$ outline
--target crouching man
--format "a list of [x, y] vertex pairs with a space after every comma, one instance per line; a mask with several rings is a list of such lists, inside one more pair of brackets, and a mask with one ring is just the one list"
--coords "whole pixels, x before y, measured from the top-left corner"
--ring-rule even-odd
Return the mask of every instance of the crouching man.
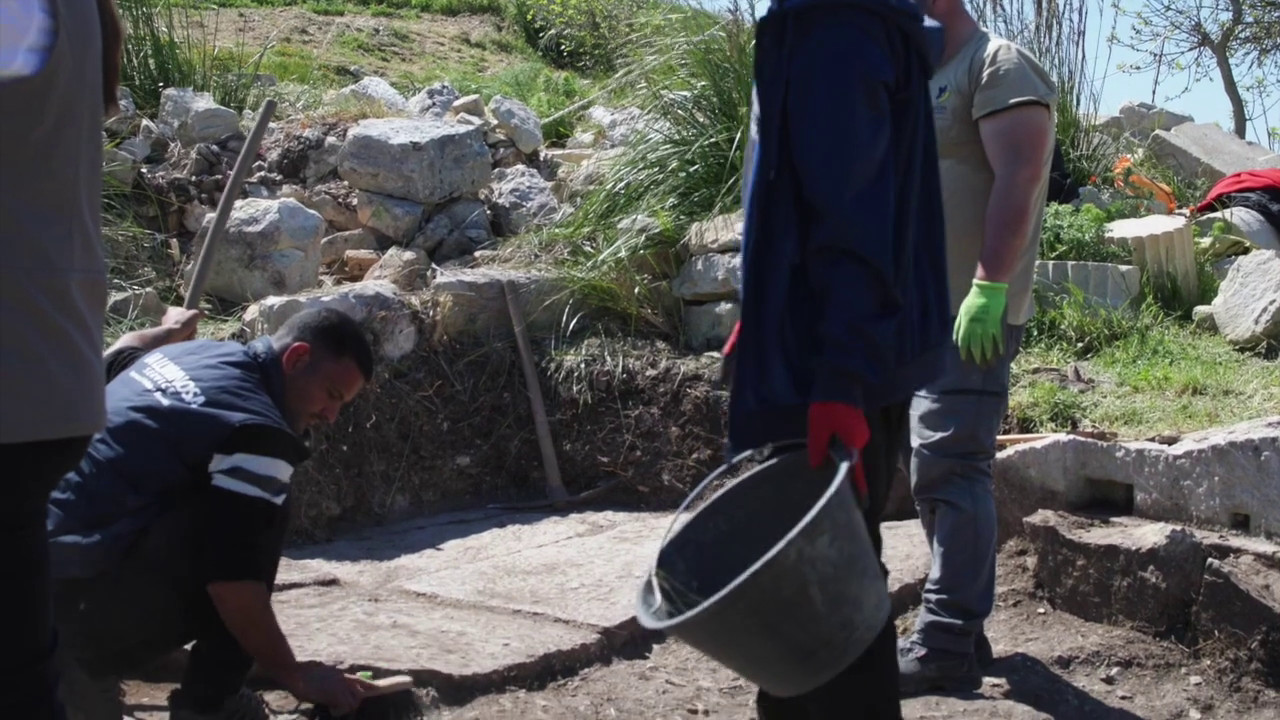
[[168, 697], [172, 720], [266, 720], [266, 706], [243, 684], [254, 664], [297, 697], [343, 714], [359, 704], [365, 684], [332, 667], [296, 659], [272, 611], [271, 596], [288, 520], [291, 475], [310, 453], [301, 435], [314, 425], [333, 422], [341, 408], [359, 393], [372, 375], [373, 353], [357, 321], [333, 308], [299, 313], [273, 335], [247, 343], [193, 339], [199, 314], [172, 307], [160, 327], [128, 334], [107, 351], [106, 428], [94, 436], [80, 465], [60, 481], [49, 501], [47, 522], [52, 566], [55, 621], [61, 640], [62, 695], [71, 720], [121, 720], [120, 676], [194, 641], [181, 685]]

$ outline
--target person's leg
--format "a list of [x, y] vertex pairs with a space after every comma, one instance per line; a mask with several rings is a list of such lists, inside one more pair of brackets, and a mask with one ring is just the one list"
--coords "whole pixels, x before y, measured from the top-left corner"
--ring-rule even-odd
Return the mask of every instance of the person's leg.
[[995, 578], [996, 519], [992, 485], [992, 469], [996, 439], [1007, 407], [1010, 366], [1020, 348], [1023, 326], [1007, 326], [1005, 354], [986, 368], [962, 361], [953, 347], [944, 377], [917, 393], [911, 404], [912, 486], [922, 524], [933, 553], [933, 564], [925, 586], [915, 634], [902, 645], [900, 660], [902, 691], [908, 695], [935, 689], [972, 689], [982, 684], [975, 660], [975, 640], [993, 607]]
[[166, 514], [151, 525], [118, 569], [97, 578], [62, 582], [55, 584], [57, 622], [66, 644], [63, 666], [76, 681], [63, 696], [74, 714], [70, 720], [96, 720], [106, 718], [113, 686], [118, 687], [119, 677], [159, 659], [194, 640], [182, 682], [178, 705], [197, 714], [190, 717], [214, 716], [238, 695], [253, 662], [238, 646], [218, 618], [210, 598], [191, 563], [190, 508], [180, 508]]
[[46, 526], [48, 497], [56, 482], [79, 463], [91, 438], [82, 437], [37, 442], [0, 445], [0, 466], [5, 468], [6, 480], [0, 483], [0, 545], [5, 549], [0, 555], [0, 575], [9, 585], [17, 602], [0, 617], [0, 636], [5, 638], [5, 651], [0, 662], [0, 676], [4, 679], [0, 696], [0, 717], [64, 718], [64, 711], [56, 701], [58, 680], [54, 662], [56, 642], [51, 610], [49, 557]]

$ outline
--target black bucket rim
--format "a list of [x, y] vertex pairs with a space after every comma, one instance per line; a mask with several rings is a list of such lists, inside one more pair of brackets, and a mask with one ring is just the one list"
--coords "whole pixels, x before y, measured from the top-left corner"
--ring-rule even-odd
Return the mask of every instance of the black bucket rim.
[[[848, 474], [856, 459], [856, 451], [831, 454], [837, 463], [837, 473], [807, 513], [765, 553], [720, 590], [690, 610], [666, 620], [658, 620], [649, 606], [644, 601], [647, 593], [650, 597], [661, 597], [652, 593], [659, 557], [671, 538], [674, 525], [687, 505], [709, 484], [742, 461], [768, 450], [768, 448], [746, 451], [716, 469], [695, 488], [676, 511], [660, 543], [649, 571], [640, 586], [636, 618], [645, 629], [664, 632], [685, 622], [706, 611], [742, 584], [758, 569], [777, 555], [785, 545], [809, 525], [835, 493], [839, 492], [848, 481]], [[710, 497], [703, 509], [710, 506], [715, 500], [753, 474], [806, 450], [796, 449], [777, 456], [760, 466], [742, 475]], [[774, 444], [774, 448], [790, 446], [804, 441]]]

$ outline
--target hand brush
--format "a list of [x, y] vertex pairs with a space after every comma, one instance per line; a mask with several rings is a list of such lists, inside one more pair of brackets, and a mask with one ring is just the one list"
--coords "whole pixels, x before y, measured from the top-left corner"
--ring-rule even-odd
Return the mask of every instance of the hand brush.
[[376, 680], [371, 679], [371, 673], [361, 672], [358, 676], [378, 687], [368, 692], [358, 707], [350, 713], [340, 716], [333, 715], [327, 707], [317, 706], [312, 716], [313, 720], [426, 720], [426, 705], [414, 690], [414, 681], [412, 677], [405, 675], [392, 676]]

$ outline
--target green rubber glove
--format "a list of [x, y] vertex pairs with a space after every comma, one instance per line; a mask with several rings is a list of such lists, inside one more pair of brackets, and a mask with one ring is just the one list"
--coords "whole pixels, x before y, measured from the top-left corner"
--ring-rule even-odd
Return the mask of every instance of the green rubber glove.
[[953, 338], [962, 359], [982, 366], [1004, 354], [1004, 313], [1006, 305], [1008, 283], [989, 282], [975, 279], [970, 291], [960, 307], [953, 331]]

